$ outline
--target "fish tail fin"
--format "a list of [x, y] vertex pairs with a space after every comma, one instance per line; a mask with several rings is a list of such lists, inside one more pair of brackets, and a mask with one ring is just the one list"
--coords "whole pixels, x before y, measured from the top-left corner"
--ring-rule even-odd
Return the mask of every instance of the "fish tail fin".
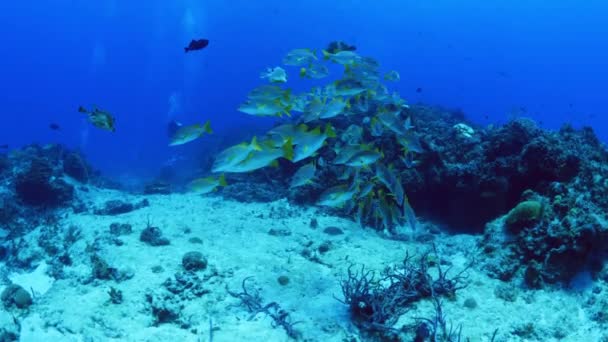
[[262, 147], [259, 144], [257, 140], [257, 136], [255, 136], [252, 138], [251, 145], [255, 151], [262, 151]]
[[283, 149], [284, 155], [283, 155], [285, 159], [292, 161], [294, 157], [294, 153], [292, 139], [291, 137], [287, 139], [287, 140], [283, 145]]
[[226, 181], [225, 174], [221, 174], [219, 177], [218, 182], [220, 186], [224, 187], [228, 185]]
[[331, 54], [326, 50], [322, 50], [323, 59], [325, 60], [329, 60], [331, 56]]
[[203, 126], [203, 131], [208, 134], [212, 134], [213, 133], [213, 129], [212, 131], [210, 124], [210, 122], [208, 119], [208, 122], [207, 120]]
[[333, 127], [330, 123], [328, 123], [325, 128], [325, 135], [330, 138], [334, 138], [336, 137], [336, 133]]

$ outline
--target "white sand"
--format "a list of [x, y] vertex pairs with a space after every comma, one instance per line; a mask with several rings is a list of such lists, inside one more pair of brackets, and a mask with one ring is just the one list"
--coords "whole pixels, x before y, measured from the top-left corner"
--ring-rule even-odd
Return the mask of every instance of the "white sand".
[[[285, 201], [246, 204], [189, 194], [176, 194], [167, 196], [146, 196], [151, 206], [118, 216], [98, 216], [91, 214], [70, 214], [61, 222], [63, 226], [77, 225], [82, 231], [82, 239], [71, 248], [74, 264], [64, 269], [66, 278], [53, 281], [40, 274], [42, 267], [29, 276], [14, 276], [12, 280], [34, 288], [39, 295], [30, 311], [21, 315], [21, 341], [209, 341], [209, 318], [217, 329], [213, 335], [214, 341], [289, 341], [282, 328], [272, 328], [272, 320], [261, 313], [249, 322], [250, 315], [238, 300], [228, 295], [224, 287], [240, 292], [242, 279], [251, 276], [255, 277], [247, 284], [258, 289], [265, 303], [276, 301], [299, 322], [295, 327], [307, 341], [343, 341], [357, 336], [357, 330], [349, 321], [347, 307], [332, 297], [342, 298], [339, 280], [351, 263], [365, 264], [367, 268], [380, 270], [386, 266], [401, 262], [407, 250], [411, 253], [426, 251], [430, 246], [418, 243], [391, 241], [370, 229], [362, 229], [349, 220], [318, 214], [316, 209], [293, 207]], [[584, 293], [573, 293], [561, 290], [545, 291], [520, 291], [515, 302], [507, 302], [495, 296], [494, 289], [502, 283], [473, 268], [468, 272], [470, 285], [458, 292], [456, 301], [444, 300], [444, 311], [450, 322], [463, 327], [463, 336], [475, 341], [488, 341], [495, 329], [499, 328], [497, 341], [549, 341], [565, 333], [564, 341], [598, 341], [602, 329], [589, 319], [583, 308]], [[146, 293], [160, 291], [163, 282], [182, 270], [181, 258], [188, 251], [200, 251], [208, 258], [209, 266], [198, 273], [201, 278], [218, 272], [203, 284], [211, 293], [183, 302], [182, 317], [188, 317], [192, 325], [187, 331], [172, 323], [155, 325], [146, 300]], [[460, 271], [476, 251], [476, 239], [470, 236], [439, 236], [436, 242], [443, 258], [454, 263], [454, 271]], [[84, 251], [96, 239], [100, 239], [95, 245], [100, 247], [98, 254], [113, 267], [133, 272], [133, 278], [122, 282], [90, 280], [90, 254]], [[113, 191], [90, 188], [90, 192], [78, 193], [86, 201], [98, 207], [111, 198], [138, 201], [143, 198]], [[146, 226], [148, 216], [152, 225], [160, 228], [171, 242], [169, 246], [153, 247], [139, 241], [139, 234]], [[125, 245], [110, 244], [109, 225], [114, 222], [132, 224], [134, 233], [119, 237]], [[304, 248], [315, 250], [323, 241], [332, 241], [330, 252], [318, 255], [323, 264], [312, 262], [300, 254]], [[414, 317], [429, 317], [433, 311], [430, 301], [423, 301], [400, 320], [411, 323]], [[109, 303], [108, 291], [112, 287], [123, 291], [124, 303], [116, 305]], [[534, 323], [534, 333], [526, 339], [511, 333], [528, 323]], [[330, 236], [322, 232], [326, 226], [341, 227], [345, 235]], [[273, 236], [268, 234], [269, 229], [283, 229], [292, 233], [288, 236]], [[473, 297], [479, 305], [474, 309], [464, 308], [463, 301]], [[285, 274], [291, 279], [287, 286], [278, 285], [277, 278]], [[9, 325], [11, 318], [7, 313], [1, 313], [0, 322]], [[308, 223], [316, 217], [320, 228], [312, 229]], [[188, 242], [193, 236], [202, 239], [202, 245]], [[152, 267], [162, 265], [163, 272], [153, 273]]]

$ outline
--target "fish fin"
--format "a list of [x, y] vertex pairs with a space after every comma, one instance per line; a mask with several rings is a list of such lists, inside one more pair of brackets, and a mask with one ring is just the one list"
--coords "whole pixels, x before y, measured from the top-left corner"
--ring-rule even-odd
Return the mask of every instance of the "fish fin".
[[225, 178], [225, 174], [221, 174], [219, 177], [218, 182], [220, 186], [224, 187], [228, 185]]
[[283, 148], [284, 155], [283, 157], [288, 160], [292, 161], [294, 157], [294, 153], [292, 139], [291, 137], [287, 139], [288, 140], [284, 143]]
[[203, 131], [208, 134], [212, 134], [213, 133], [213, 129], [212, 131], [210, 124], [210, 122], [208, 119], [208, 122], [207, 120], [203, 126]]
[[325, 128], [325, 135], [330, 138], [336, 138], [336, 133], [333, 127], [330, 123], [328, 123]]
[[331, 57], [331, 53], [330, 53], [326, 50], [322, 50], [323, 59], [325, 60], [329, 60]]
[[185, 53], [187, 53], [189, 50], [189, 48], [187, 47], [184, 48]]
[[257, 140], [257, 136], [255, 136], [252, 138], [251, 145], [255, 151], [262, 151], [262, 147], [259, 144]]

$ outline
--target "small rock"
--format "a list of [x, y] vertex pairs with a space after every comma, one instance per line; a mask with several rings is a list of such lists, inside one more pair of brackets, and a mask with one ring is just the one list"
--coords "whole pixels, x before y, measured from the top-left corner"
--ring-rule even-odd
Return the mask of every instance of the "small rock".
[[29, 307], [33, 303], [30, 293], [18, 285], [13, 284], [5, 288], [0, 297], [5, 308], [9, 308], [13, 306], [13, 305], [20, 309], [24, 309]]
[[162, 231], [157, 227], [148, 226], [141, 232], [140, 237], [140, 241], [144, 242], [152, 246], [160, 246], [169, 245], [170, 241], [166, 238], [162, 236]]
[[495, 288], [494, 293], [497, 298], [500, 298], [508, 302], [515, 302], [517, 298], [518, 294], [517, 289], [516, 287], [508, 284], [500, 284]]
[[292, 234], [289, 230], [285, 229], [277, 229], [273, 228], [268, 231], [268, 233], [269, 235], [274, 236], [289, 236]]
[[108, 216], [118, 215], [126, 213], [145, 207], [149, 206], [149, 203], [147, 199], [145, 199], [140, 202], [136, 204], [126, 202], [119, 200], [112, 200], [105, 202], [103, 209], [97, 209], [93, 212], [97, 215], [110, 215]]
[[121, 235], [127, 235], [132, 233], [132, 227], [130, 224], [126, 224], [112, 223], [110, 226], [110, 232], [111, 234], [120, 236]]
[[207, 266], [208, 263], [206, 258], [200, 252], [194, 251], [193, 252], [189, 252], [184, 255], [182, 259], [182, 264], [185, 270], [189, 271], [193, 271], [204, 270]]
[[326, 234], [333, 236], [341, 235], [345, 233], [340, 228], [333, 226], [329, 226], [331, 227], [327, 227], [322, 231]]
[[328, 252], [331, 248], [331, 243], [329, 242], [324, 242], [318, 247], [318, 251], [323, 254], [324, 253]]
[[193, 244], [202, 244], [203, 242], [203, 240], [197, 237], [190, 237], [188, 241]]
[[151, 269], [153, 273], [161, 273], [165, 270], [164, 269], [163, 267], [159, 265], [156, 265], [151, 268]]
[[97, 255], [91, 255], [92, 269], [92, 274], [93, 278], [97, 279], [106, 280], [113, 279], [118, 274], [117, 269], [111, 267], [107, 262]]
[[468, 297], [464, 302], [464, 307], [471, 309], [475, 309], [477, 307], [477, 303], [475, 299], [471, 297]]

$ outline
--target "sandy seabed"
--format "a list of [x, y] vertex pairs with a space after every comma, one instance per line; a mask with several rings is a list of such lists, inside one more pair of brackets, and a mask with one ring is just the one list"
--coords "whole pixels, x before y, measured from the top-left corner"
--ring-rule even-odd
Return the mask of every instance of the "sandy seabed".
[[[349, 317], [348, 307], [335, 298], [343, 299], [340, 284], [350, 264], [365, 265], [367, 269], [379, 270], [401, 262], [406, 254], [421, 254], [430, 249], [429, 243], [392, 240], [370, 228], [361, 228], [351, 220], [327, 215], [318, 209], [293, 206], [285, 200], [268, 203], [241, 203], [223, 199], [217, 195], [174, 194], [146, 196], [151, 206], [116, 216], [100, 216], [90, 213], [74, 214], [67, 211], [60, 223], [64, 227], [77, 226], [83, 235], [71, 248], [72, 265], [65, 267], [61, 280], [49, 277], [44, 261], [28, 273], [10, 273], [8, 279], [35, 293], [34, 304], [26, 311], [0, 311], [0, 325], [14, 325], [14, 315], [19, 320], [21, 341], [220, 341], [291, 341], [282, 327], [273, 327], [273, 320], [263, 313], [252, 316], [238, 298], [229, 295], [227, 289], [240, 293], [243, 279], [250, 277], [247, 284], [251, 291], [258, 290], [263, 303], [277, 302], [289, 314], [303, 341], [364, 341]], [[514, 284], [517, 295], [510, 301], [497, 297], [496, 290], [505, 283], [487, 276], [474, 265], [467, 271], [468, 287], [458, 291], [455, 300], [443, 300], [443, 310], [451, 324], [462, 327], [463, 340], [489, 341], [497, 328], [496, 341], [600, 341], [605, 330], [589, 318], [583, 306], [589, 287], [581, 289], [526, 290]], [[156, 323], [148, 298], [153, 294], [167, 293], [164, 283], [183, 271], [182, 256], [191, 251], [199, 251], [209, 261], [206, 269], [196, 272], [206, 293], [200, 296], [175, 296], [180, 317], [168, 323]], [[434, 242], [441, 256], [452, 264], [453, 272], [458, 272], [478, 256], [476, 236], [435, 234]], [[109, 200], [139, 201], [144, 197], [91, 187], [88, 192], [78, 192], [89, 206], [98, 207]], [[121, 281], [93, 279], [91, 275], [91, 249], [111, 266], [130, 277]], [[149, 223], [161, 230], [171, 244], [164, 246], [152, 246], [140, 241], [140, 233]], [[420, 317], [432, 317], [434, 310], [431, 300], [422, 300], [400, 318], [400, 322], [411, 323]], [[108, 232], [112, 223], [129, 223], [134, 231], [130, 234], [117, 237]], [[113, 304], [108, 293], [112, 288], [122, 291], [123, 303]], [[323, 231], [328, 227], [339, 227], [344, 234], [330, 235]], [[40, 233], [40, 227], [24, 237], [36, 242]], [[280, 284], [278, 280], [282, 275], [288, 278], [287, 284]], [[429, 223], [421, 223], [421, 232], [429, 228]], [[310, 225], [313, 218], [319, 223], [316, 229]], [[477, 306], [464, 305], [473, 299]], [[9, 283], [5, 278], [0, 291]]]

